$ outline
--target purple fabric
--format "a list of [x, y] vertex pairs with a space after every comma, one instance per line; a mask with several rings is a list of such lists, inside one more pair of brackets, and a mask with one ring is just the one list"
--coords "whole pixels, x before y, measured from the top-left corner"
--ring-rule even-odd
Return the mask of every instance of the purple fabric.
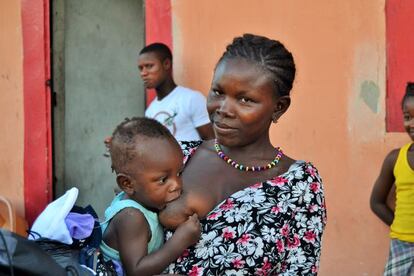
[[89, 214], [82, 214], [70, 212], [66, 217], [65, 220], [66, 225], [72, 238], [80, 240], [80, 239], [84, 239], [90, 236], [92, 232], [94, 225], [95, 220], [93, 216]]
[[112, 260], [113, 264], [114, 264], [115, 270], [116, 271], [118, 276], [122, 276], [124, 275], [123, 270], [122, 264], [119, 262], [115, 260]]

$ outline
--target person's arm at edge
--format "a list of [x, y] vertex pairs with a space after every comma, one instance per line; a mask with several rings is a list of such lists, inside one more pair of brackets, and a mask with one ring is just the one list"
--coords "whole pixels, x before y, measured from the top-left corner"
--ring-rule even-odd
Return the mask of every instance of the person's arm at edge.
[[393, 185], [394, 185], [395, 179], [393, 172], [394, 166], [397, 159], [399, 153], [399, 149], [395, 149], [388, 154], [384, 160], [380, 173], [373, 187], [371, 194], [370, 201], [370, 205], [371, 209], [383, 222], [389, 226], [392, 224], [394, 217], [394, 213], [387, 204], [387, 197]]
[[215, 137], [211, 122], [207, 124], [203, 125], [196, 128], [196, 129], [202, 140], [209, 140], [214, 138]]
[[126, 275], [149, 275], [160, 274], [172, 262], [178, 258], [189, 245], [183, 242], [179, 239], [174, 239], [173, 237], [162, 246], [159, 250], [147, 255], [148, 245], [150, 237], [150, 228], [143, 214], [136, 209], [128, 208], [118, 215], [116, 219], [116, 230], [120, 256]]

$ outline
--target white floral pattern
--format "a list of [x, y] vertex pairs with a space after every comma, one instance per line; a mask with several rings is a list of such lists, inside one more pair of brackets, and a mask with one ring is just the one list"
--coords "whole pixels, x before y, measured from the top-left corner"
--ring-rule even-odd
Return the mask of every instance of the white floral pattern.
[[[200, 240], [195, 246], [188, 248], [180, 258], [168, 267], [167, 272], [195, 276], [204, 275], [316, 275], [318, 270], [320, 254], [322, 233], [326, 224], [326, 209], [322, 182], [317, 170], [312, 164], [302, 161], [297, 161], [286, 173], [267, 181], [253, 185], [235, 193], [215, 207], [206, 218], [200, 221], [202, 225], [202, 234]], [[201, 143], [188, 143], [183, 142], [182, 147], [187, 161]]]

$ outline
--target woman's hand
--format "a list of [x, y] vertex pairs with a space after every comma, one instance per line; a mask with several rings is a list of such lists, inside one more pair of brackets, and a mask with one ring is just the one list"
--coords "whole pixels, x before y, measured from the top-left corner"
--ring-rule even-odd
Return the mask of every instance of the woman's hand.
[[198, 217], [196, 213], [188, 217], [187, 221], [179, 225], [174, 234], [172, 238], [181, 240], [187, 246], [193, 245], [193, 244], [197, 243], [200, 238], [201, 232], [201, 226]]

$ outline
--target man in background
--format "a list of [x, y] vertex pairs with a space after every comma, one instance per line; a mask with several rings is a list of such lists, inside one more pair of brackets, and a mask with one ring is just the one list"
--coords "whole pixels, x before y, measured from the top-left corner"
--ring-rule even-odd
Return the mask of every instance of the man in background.
[[156, 90], [156, 97], [149, 106], [145, 112], [145, 116], [156, 119], [169, 129], [174, 136], [179, 141], [183, 141], [208, 140], [214, 138], [214, 135], [206, 107], [206, 99], [200, 92], [184, 87], [175, 84], [172, 74], [172, 54], [169, 48], [165, 44], [159, 43], [154, 43], [145, 47], [140, 51], [138, 59], [138, 66], [140, 74], [146, 88]]

